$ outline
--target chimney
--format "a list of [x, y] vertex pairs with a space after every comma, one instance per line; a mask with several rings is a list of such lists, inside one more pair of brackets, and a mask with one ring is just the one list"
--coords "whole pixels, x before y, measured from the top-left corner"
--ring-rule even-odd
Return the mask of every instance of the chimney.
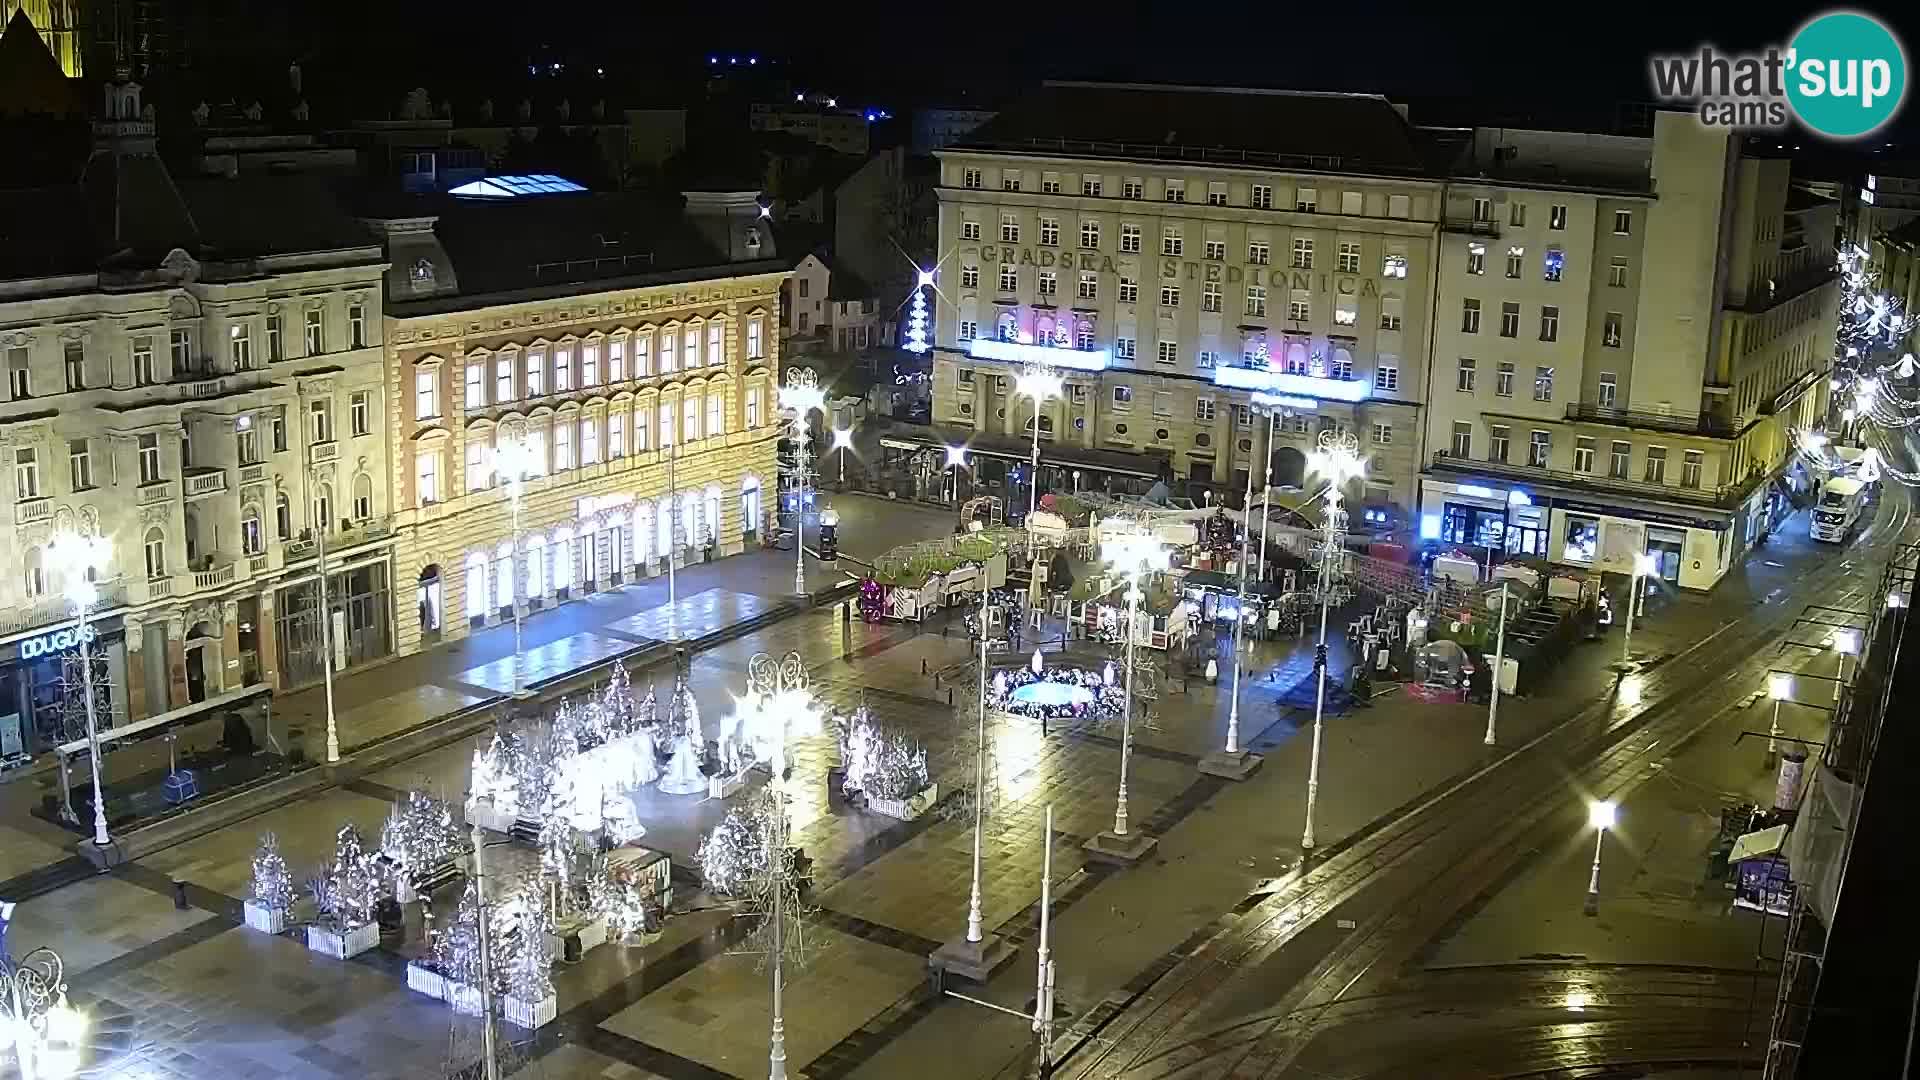
[[760, 193], [752, 190], [733, 191], [684, 191], [686, 216], [705, 238], [731, 262], [739, 262], [773, 258], [777, 254], [768, 211], [760, 201]]

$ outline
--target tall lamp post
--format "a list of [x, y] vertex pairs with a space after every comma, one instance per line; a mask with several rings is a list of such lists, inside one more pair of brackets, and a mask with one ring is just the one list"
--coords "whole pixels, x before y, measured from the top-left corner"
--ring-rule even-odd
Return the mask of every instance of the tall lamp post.
[[814, 371], [809, 368], [790, 368], [787, 372], [785, 384], [779, 391], [779, 406], [793, 414], [793, 430], [797, 501], [795, 519], [796, 572], [795, 591], [803, 596], [806, 592], [804, 566], [804, 522], [807, 504], [809, 441], [808, 414], [813, 411], [824, 411], [825, 398]]
[[[18, 1073], [25, 1080], [57, 1080], [74, 1075], [80, 1066], [79, 1047], [88, 1027], [86, 1017], [67, 1002], [63, 959], [50, 948], [37, 948], [16, 962], [0, 955], [0, 1021], [10, 1035]], [[13, 903], [3, 904], [9, 918]]]
[[1793, 677], [1783, 672], [1773, 672], [1768, 675], [1767, 692], [1773, 704], [1766, 750], [1766, 764], [1768, 769], [1772, 769], [1777, 759], [1777, 740], [1780, 733], [1780, 717], [1782, 701], [1791, 700], [1793, 689]]
[[514, 554], [511, 577], [514, 636], [514, 655], [512, 669], [512, 694], [516, 697], [522, 696], [523, 612], [522, 596], [526, 570], [521, 561], [529, 556], [523, 551], [522, 520], [522, 506], [526, 477], [536, 473], [535, 451], [523, 436], [515, 435], [500, 440], [491, 455], [491, 467], [495, 475], [503, 478], [509, 497], [511, 509], [511, 544]]
[[853, 446], [853, 430], [849, 428], [837, 428], [833, 429], [833, 449], [839, 453], [840, 465], [840, 482], [844, 486], [846, 479], [846, 456]]
[[1243, 749], [1239, 742], [1239, 716], [1243, 662], [1241, 652], [1246, 616], [1249, 544], [1253, 530], [1253, 468], [1249, 460], [1243, 506], [1243, 515], [1238, 565], [1239, 571], [1233, 640], [1233, 666], [1229, 717], [1224, 750], [1205, 755], [1197, 766], [1202, 774], [1243, 781], [1261, 766], [1263, 758]]
[[[949, 445], [944, 448], [945, 454], [945, 463], [942, 470], [943, 480], [943, 497], [945, 493], [944, 486], [945, 479], [948, 470], [963, 468], [967, 465], [966, 456], [967, 452], [965, 446], [957, 446]], [[954, 499], [956, 508], [956, 515], [959, 511], [958, 488], [958, 478], [956, 473], [953, 480]]]
[[1509, 599], [1509, 581], [1503, 580], [1501, 584], [1499, 617], [1496, 640], [1496, 650], [1492, 675], [1487, 726], [1483, 742], [1488, 747], [1496, 745], [1497, 712], [1500, 694], [1500, 682], [1504, 666], [1504, 638]]
[[1835, 631], [1832, 637], [1833, 647], [1837, 655], [1837, 676], [1834, 686], [1834, 701], [1839, 702], [1845, 684], [1847, 663], [1847, 658], [1858, 654], [1860, 645], [1859, 631], [1851, 629], [1840, 629]]
[[105, 811], [101, 745], [98, 736], [98, 721], [90, 645], [89, 612], [99, 600], [99, 590], [94, 579], [111, 565], [111, 543], [104, 537], [63, 531], [47, 546], [47, 560], [62, 576], [65, 597], [73, 609], [79, 661], [82, 673], [83, 707], [88, 735], [94, 806], [94, 843], [101, 848], [111, 844]]
[[786, 776], [789, 767], [787, 742], [795, 736], [819, 734], [823, 720], [810, 692], [806, 664], [798, 653], [789, 653], [779, 661], [764, 653], [751, 657], [748, 667], [748, 693], [738, 702], [742, 728], [754, 757], [770, 769], [770, 788], [775, 802], [772, 845], [769, 853], [772, 900], [771, 1025], [769, 1050], [770, 1080], [787, 1080], [783, 1005], [786, 899], [789, 860]]
[[1264, 582], [1264, 563], [1267, 552], [1266, 540], [1272, 489], [1272, 459], [1278, 420], [1284, 417], [1292, 417], [1294, 400], [1265, 393], [1254, 393], [1251, 399], [1251, 406], [1256, 412], [1264, 411], [1269, 419], [1263, 475], [1260, 540], [1258, 567], [1258, 577]]
[[1610, 801], [1595, 801], [1589, 804], [1589, 822], [1595, 831], [1595, 847], [1583, 913], [1589, 916], [1598, 915], [1599, 891], [1599, 879], [1603, 844], [1606, 831], [1615, 826], [1617, 819], [1617, 805]]
[[1335, 563], [1343, 554], [1346, 514], [1342, 506], [1344, 488], [1347, 483], [1364, 475], [1367, 461], [1360, 455], [1358, 441], [1351, 433], [1329, 429], [1319, 435], [1317, 448], [1309, 460], [1310, 470], [1327, 481], [1318, 584], [1320, 599], [1319, 628], [1315, 656], [1316, 700], [1310, 758], [1305, 821], [1302, 843], [1303, 851], [1311, 851], [1315, 844], [1314, 830], [1322, 746], [1328, 658], [1326, 640], [1329, 602]]
[[1050, 368], [1040, 363], [1026, 366], [1016, 380], [1015, 387], [1017, 394], [1030, 398], [1033, 406], [1031, 451], [1029, 484], [1030, 492], [1028, 518], [1037, 510], [1038, 473], [1040, 458], [1039, 435], [1041, 410], [1045, 402], [1063, 395], [1064, 381]]
[[1131, 749], [1131, 721], [1139, 603], [1144, 599], [1143, 586], [1151, 574], [1167, 569], [1170, 552], [1144, 521], [1138, 530], [1121, 534], [1102, 542], [1102, 559], [1114, 566], [1127, 583], [1127, 601], [1124, 697], [1119, 779], [1114, 828], [1093, 837], [1083, 847], [1093, 859], [1126, 865], [1136, 864], [1157, 846], [1157, 839], [1129, 833], [1127, 776]]
[[1627, 608], [1627, 617], [1623, 640], [1623, 649], [1620, 664], [1623, 669], [1632, 666], [1631, 641], [1636, 613], [1640, 606], [1644, 590], [1643, 579], [1657, 572], [1657, 564], [1650, 554], [1642, 552], [1635, 555]]
[[314, 455], [317, 444], [333, 440], [331, 400], [327, 400], [327, 411], [319, 413], [309, 413], [305, 387], [296, 387], [296, 397], [308, 425], [305, 429], [307, 462], [304, 474], [308, 489], [308, 511], [314, 522], [317, 546], [316, 572], [319, 607], [320, 639], [323, 655], [323, 686], [326, 728], [326, 760], [330, 765], [340, 762], [340, 750], [333, 684], [334, 669], [327, 561], [327, 538], [331, 513], [331, 492], [324, 507], [316, 497], [315, 487], [322, 482]]

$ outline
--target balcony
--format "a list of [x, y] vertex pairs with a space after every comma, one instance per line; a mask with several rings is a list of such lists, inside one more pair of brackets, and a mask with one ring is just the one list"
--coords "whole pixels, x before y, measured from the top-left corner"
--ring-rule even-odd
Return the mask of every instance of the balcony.
[[[334, 530], [327, 537], [329, 555], [391, 536], [394, 530], [392, 517], [378, 517], [356, 522], [347, 523], [345, 527]], [[289, 565], [318, 555], [318, 540], [311, 530], [304, 530], [300, 538], [284, 543], [284, 565]]]
[[339, 445], [337, 441], [330, 440], [322, 442], [316, 442], [309, 445], [309, 463], [317, 464], [335, 461], [339, 455]]
[[184, 477], [185, 498], [190, 500], [225, 492], [227, 488], [227, 475], [224, 469], [201, 468], [190, 470]]
[[53, 504], [48, 497], [38, 497], [20, 501], [16, 505], [16, 524], [24, 526], [49, 521], [53, 515]]
[[246, 485], [264, 482], [266, 478], [266, 466], [262, 464], [251, 464], [240, 467], [240, 484]]
[[1469, 216], [1460, 216], [1448, 215], [1443, 220], [1441, 229], [1445, 232], [1486, 237], [1498, 237], [1500, 233], [1498, 221], [1488, 219], [1480, 219]]
[[1738, 433], [1738, 425], [1733, 418], [1704, 414], [1647, 412], [1606, 407], [1586, 402], [1572, 402], [1567, 405], [1566, 420], [1714, 438], [1731, 438]]
[[[1213, 375], [1215, 384], [1227, 388], [1247, 390], [1269, 395], [1308, 398], [1318, 401], [1359, 402], [1371, 396], [1372, 383], [1365, 380], [1288, 372], [1279, 367], [1242, 363], [1217, 366]], [[1301, 402], [1298, 407], [1312, 408], [1312, 402]]]
[[137, 505], [145, 506], [154, 505], [170, 501], [173, 496], [173, 485], [171, 481], [161, 480], [143, 484], [138, 488]]
[[1635, 497], [1723, 508], [1735, 505], [1750, 487], [1746, 484], [1725, 485], [1713, 488], [1692, 488], [1660, 483], [1647, 483], [1614, 477], [1600, 472], [1580, 472], [1534, 467], [1506, 462], [1456, 457], [1444, 449], [1433, 454], [1432, 467], [1435, 471], [1496, 477], [1527, 483], [1545, 483]]
[[[72, 605], [62, 597], [51, 597], [23, 606], [10, 606], [0, 610], [0, 634], [11, 634], [72, 620], [74, 616]], [[128, 589], [123, 579], [98, 583], [99, 599], [92, 610], [95, 614], [126, 606]]]
[[237, 563], [231, 561], [220, 565], [214, 565], [207, 569], [192, 572], [192, 589], [196, 592], [217, 588], [233, 583], [237, 576]]

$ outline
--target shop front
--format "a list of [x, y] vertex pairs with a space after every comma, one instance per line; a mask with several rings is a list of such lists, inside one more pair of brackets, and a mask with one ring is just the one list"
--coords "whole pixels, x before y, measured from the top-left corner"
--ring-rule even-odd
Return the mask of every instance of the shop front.
[[[388, 656], [393, 652], [392, 607], [388, 556], [383, 552], [376, 559], [331, 569], [328, 576], [327, 607], [330, 612], [333, 665], [336, 672]], [[279, 588], [274, 597], [275, 641], [282, 686], [293, 687], [319, 680], [324, 676], [325, 657], [320, 612], [319, 580], [317, 576]]]
[[[11, 762], [29, 758], [86, 734], [80, 654], [82, 631], [70, 624], [44, 628], [0, 645], [0, 760]], [[96, 723], [103, 727], [125, 723], [127, 662], [124, 621], [118, 616], [89, 620], [84, 632], [93, 678]]]

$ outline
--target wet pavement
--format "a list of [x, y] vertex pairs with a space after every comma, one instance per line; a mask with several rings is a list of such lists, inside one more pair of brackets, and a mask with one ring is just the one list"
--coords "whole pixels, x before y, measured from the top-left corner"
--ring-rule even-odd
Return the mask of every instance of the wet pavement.
[[[109, 878], [91, 878], [24, 903], [12, 939], [17, 950], [47, 943], [68, 954], [77, 994], [107, 1014], [133, 1013], [139, 1052], [102, 1070], [101, 1076], [422, 1076], [478, 1053], [472, 1022], [404, 988], [401, 941], [346, 964], [235, 926], [259, 832], [277, 831], [297, 876], [324, 861], [344, 820], [376, 833], [393, 800], [416, 786], [459, 800], [474, 744], [463, 740], [342, 787], [164, 850]], [[1113, 730], [1042, 732], [1029, 721], [997, 722], [993, 742], [999, 803], [985, 836], [983, 905], [988, 926], [1022, 946], [1020, 957], [973, 994], [1018, 1009], [1030, 998], [1045, 806], [1055, 806], [1055, 945], [1061, 1003], [1078, 1015], [1151, 982], [1246, 898], [1297, 863], [1310, 721], [1309, 641], [1262, 642], [1250, 654], [1242, 704], [1242, 737], [1268, 756], [1266, 767], [1246, 784], [1201, 777], [1194, 765], [1224, 739], [1231, 681], [1172, 683], [1137, 734], [1129, 790], [1133, 827], [1161, 840], [1153, 859], [1128, 871], [1081, 864], [1080, 842], [1112, 824], [1119, 743]], [[816, 862], [815, 937], [826, 946], [790, 978], [788, 1029], [792, 1071], [812, 1078], [989, 1077], [1031, 1051], [1024, 1022], [928, 994], [925, 953], [964, 928], [971, 839], [969, 823], [938, 812], [909, 823], [828, 805], [824, 782], [833, 747], [821, 737], [795, 751], [795, 839]], [[749, 1077], [765, 1073], [767, 974], [738, 948], [752, 922], [709, 909], [676, 916], [661, 940], [644, 947], [602, 947], [556, 972], [561, 1019], [520, 1050], [551, 1076]], [[845, 624], [838, 609], [821, 609], [774, 623], [695, 657], [693, 689], [708, 730], [730, 705], [754, 652], [802, 652], [819, 695], [842, 712], [860, 703], [922, 740], [944, 791], [963, 778], [970, 717], [955, 717], [931, 673], [965, 662], [967, 643], [926, 626]], [[1409, 803], [1486, 763], [1484, 707], [1395, 695], [1328, 720], [1318, 824], [1320, 845], [1333, 851]], [[669, 633], [677, 623], [742, 619], [791, 588], [791, 553], [760, 553], [681, 574], [681, 611], [666, 614], [658, 581], [529, 618], [527, 665], [550, 671]], [[499, 691], [502, 660], [511, 665], [511, 627], [477, 635], [481, 640], [341, 679], [343, 735], [395, 729], [401, 708], [425, 710]], [[1533, 739], [1595, 698], [1618, 639], [1576, 649], [1563, 676], [1536, 697], [1502, 703], [1502, 747]], [[1659, 601], [1635, 637], [1636, 653], [1675, 651], [1752, 609], [1752, 592]], [[702, 834], [726, 812], [724, 801], [643, 791], [639, 804], [647, 841], [686, 866]], [[672, 689], [669, 669], [635, 674], [636, 691]], [[946, 531], [945, 515], [886, 505], [878, 513], [926, 516], [926, 529]], [[173, 908], [172, 881], [190, 882], [191, 911]]]

